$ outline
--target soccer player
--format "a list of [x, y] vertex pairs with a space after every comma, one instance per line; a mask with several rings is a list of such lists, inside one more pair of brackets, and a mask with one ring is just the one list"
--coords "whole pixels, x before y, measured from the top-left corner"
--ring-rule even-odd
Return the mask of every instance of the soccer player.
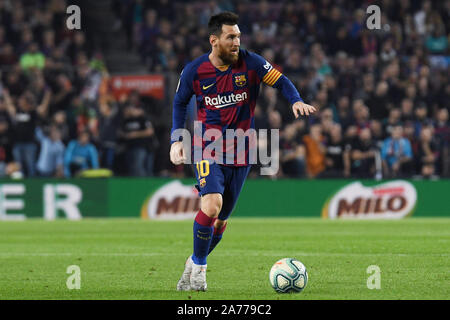
[[[172, 131], [184, 128], [186, 117], [186, 107], [192, 96], [196, 95], [198, 121], [202, 123], [202, 134], [211, 129], [221, 130], [224, 138], [227, 129], [241, 129], [245, 131], [254, 127], [254, 111], [261, 82], [278, 89], [289, 102], [296, 118], [300, 115], [308, 115], [316, 111], [314, 107], [303, 102], [298, 92], [290, 80], [259, 55], [240, 49], [240, 31], [238, 25], [238, 16], [230, 12], [223, 12], [211, 17], [208, 26], [211, 51], [203, 55], [186, 65], [181, 74], [173, 105], [173, 124]], [[206, 279], [207, 257], [220, 241], [227, 225], [227, 221], [234, 207], [250, 168], [246, 146], [245, 161], [222, 164], [205, 156], [201, 159], [194, 159], [194, 170], [198, 183], [197, 187], [201, 198], [200, 209], [195, 218], [193, 229], [193, 253], [186, 261], [184, 271], [177, 285], [177, 290], [186, 290], [205, 291], [207, 287]], [[172, 136], [171, 141], [170, 159], [176, 165], [183, 163], [187, 160], [182, 140]], [[210, 141], [203, 142], [200, 146], [204, 151]], [[232, 145], [231, 152], [237, 147]]]

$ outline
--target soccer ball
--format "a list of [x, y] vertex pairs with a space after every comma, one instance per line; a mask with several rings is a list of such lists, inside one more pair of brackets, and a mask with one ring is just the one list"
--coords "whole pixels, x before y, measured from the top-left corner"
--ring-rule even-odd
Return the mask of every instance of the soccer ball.
[[308, 275], [305, 266], [299, 261], [293, 258], [283, 258], [285, 259], [278, 260], [272, 267], [269, 274], [269, 279], [272, 286], [277, 292], [281, 293], [300, 292], [306, 287], [308, 279]]

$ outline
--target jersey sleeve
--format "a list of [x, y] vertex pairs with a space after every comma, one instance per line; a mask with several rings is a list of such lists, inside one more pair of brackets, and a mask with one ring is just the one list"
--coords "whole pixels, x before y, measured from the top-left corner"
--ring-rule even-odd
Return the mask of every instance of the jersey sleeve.
[[271, 64], [258, 54], [252, 53], [249, 52], [250, 67], [255, 70], [259, 77], [262, 82], [281, 91], [282, 95], [288, 100], [290, 104], [293, 104], [298, 101], [304, 102], [298, 91], [290, 80], [278, 70], [274, 68]]
[[[187, 106], [191, 98], [194, 93], [193, 86], [193, 82], [194, 74], [192, 69], [190, 65], [187, 65], [181, 73], [179, 81], [177, 87], [175, 97], [173, 102], [173, 106], [172, 125], [171, 134], [178, 129], [184, 128], [186, 119], [187, 110]], [[179, 139], [173, 140], [171, 137], [171, 142], [180, 141]]]
[[261, 56], [257, 54], [249, 52], [250, 67], [255, 70], [257, 74], [261, 81], [267, 85], [272, 86], [279, 80], [282, 75], [282, 73], [276, 69], [267, 61]]

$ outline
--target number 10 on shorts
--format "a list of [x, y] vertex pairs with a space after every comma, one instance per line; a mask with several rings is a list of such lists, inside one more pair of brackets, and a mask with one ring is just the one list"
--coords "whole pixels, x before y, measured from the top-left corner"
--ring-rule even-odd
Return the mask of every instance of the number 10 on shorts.
[[197, 171], [199, 176], [197, 177], [199, 178], [208, 176], [210, 172], [209, 168], [209, 164], [208, 160], [203, 160], [196, 163], [196, 165]]

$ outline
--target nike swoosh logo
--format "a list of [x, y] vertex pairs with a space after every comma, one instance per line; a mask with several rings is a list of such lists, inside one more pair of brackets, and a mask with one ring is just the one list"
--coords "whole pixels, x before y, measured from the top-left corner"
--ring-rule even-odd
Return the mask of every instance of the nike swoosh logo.
[[212, 85], [207, 86], [203, 86], [203, 90], [206, 90], [215, 84], [215, 83], [210, 84]]
[[236, 104], [236, 102], [232, 102], [230, 103], [229, 103], [221, 105], [213, 106], [216, 108], [221, 108], [235, 104]]

